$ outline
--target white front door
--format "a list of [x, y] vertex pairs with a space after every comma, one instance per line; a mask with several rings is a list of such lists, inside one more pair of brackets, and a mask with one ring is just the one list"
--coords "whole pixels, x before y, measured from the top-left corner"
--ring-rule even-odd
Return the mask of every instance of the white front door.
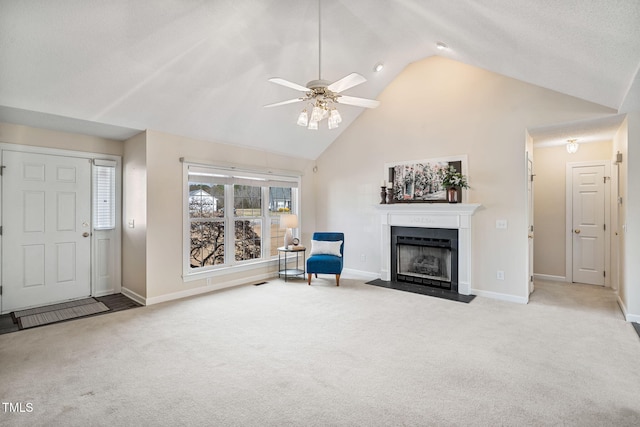
[[3, 150], [2, 154], [4, 168], [2, 180], [2, 215], [3, 219], [2, 254], [2, 312], [53, 303], [91, 295], [91, 237], [91, 165], [89, 159]]
[[597, 166], [574, 166], [572, 170], [572, 219], [572, 244], [573, 282], [605, 286], [605, 280], [604, 274], [605, 268], [605, 166], [599, 165]]

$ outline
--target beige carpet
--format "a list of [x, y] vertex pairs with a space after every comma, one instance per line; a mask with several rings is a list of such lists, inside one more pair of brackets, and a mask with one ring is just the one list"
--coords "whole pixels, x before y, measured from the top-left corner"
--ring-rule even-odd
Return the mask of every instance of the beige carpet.
[[259, 286], [245, 286], [179, 301], [56, 324], [0, 336], [0, 400], [32, 404], [32, 412], [6, 413], [0, 407], [0, 426], [175, 425], [234, 426], [420, 426], [513, 425], [640, 426], [640, 339], [616, 306], [614, 293], [604, 288], [539, 282], [528, 306], [477, 297], [470, 305], [367, 285], [345, 278], [337, 288], [331, 279], [315, 281], [311, 288], [302, 281], [275, 281]]

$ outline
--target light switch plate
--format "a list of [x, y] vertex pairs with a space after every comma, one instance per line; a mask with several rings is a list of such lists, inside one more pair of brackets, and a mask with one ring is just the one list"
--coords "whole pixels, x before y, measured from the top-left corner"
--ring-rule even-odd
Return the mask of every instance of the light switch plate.
[[499, 219], [501, 220], [496, 220], [496, 228], [499, 229], [506, 229], [508, 228], [508, 224], [507, 220], [503, 219]]

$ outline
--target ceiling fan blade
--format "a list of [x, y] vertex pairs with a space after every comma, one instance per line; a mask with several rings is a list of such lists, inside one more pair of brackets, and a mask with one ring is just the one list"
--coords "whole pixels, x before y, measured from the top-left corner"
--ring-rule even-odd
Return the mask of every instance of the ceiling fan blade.
[[376, 100], [347, 96], [340, 96], [336, 99], [338, 103], [368, 108], [375, 108], [379, 106], [380, 102]]
[[278, 106], [294, 103], [300, 102], [304, 100], [304, 98], [294, 98], [296, 99], [292, 99], [284, 101], [266, 105], [265, 104], [264, 108], [268, 108]]
[[354, 72], [350, 74], [335, 82], [328, 86], [329, 90], [335, 93], [339, 93], [350, 88], [363, 83], [366, 82], [366, 78], [359, 74]]
[[303, 92], [308, 92], [309, 90], [308, 88], [303, 86], [286, 80], [281, 78], [272, 78], [268, 81]]

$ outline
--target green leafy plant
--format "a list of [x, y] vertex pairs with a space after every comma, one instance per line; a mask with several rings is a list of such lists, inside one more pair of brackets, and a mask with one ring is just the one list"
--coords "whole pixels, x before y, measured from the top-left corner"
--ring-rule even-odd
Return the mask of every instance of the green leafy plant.
[[452, 166], [448, 166], [448, 167], [441, 169], [441, 178], [443, 186], [447, 188], [452, 187], [469, 188], [468, 180], [466, 176], [459, 172]]

